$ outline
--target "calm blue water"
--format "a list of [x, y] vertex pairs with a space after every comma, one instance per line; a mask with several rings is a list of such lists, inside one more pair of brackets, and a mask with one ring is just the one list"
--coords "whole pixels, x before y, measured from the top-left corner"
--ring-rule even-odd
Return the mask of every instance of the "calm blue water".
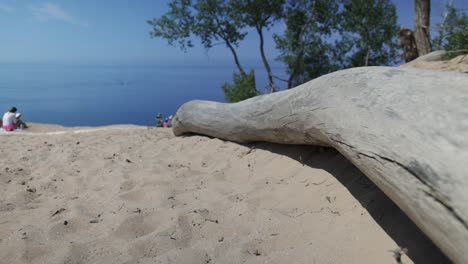
[[[225, 81], [231, 82], [234, 68], [229, 66], [140, 66], [104, 65], [95, 66], [89, 65], [31, 64], [0, 64], [0, 113], [4, 112], [11, 106], [16, 106], [26, 122], [35, 122], [57, 124], [68, 126], [91, 126], [115, 124], [125, 124], [154, 125], [155, 115], [160, 111], [165, 117], [173, 113], [186, 101], [197, 99], [225, 102], [224, 96], [221, 87]], [[266, 82], [266, 77], [258, 67], [257, 85], [264, 86]]]

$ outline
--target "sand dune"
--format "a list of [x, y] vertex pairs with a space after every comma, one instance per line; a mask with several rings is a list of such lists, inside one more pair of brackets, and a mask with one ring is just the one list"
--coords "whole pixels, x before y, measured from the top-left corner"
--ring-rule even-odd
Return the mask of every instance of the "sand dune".
[[449, 262], [393, 203], [350, 163], [334, 150], [304, 146], [286, 146], [263, 143], [244, 145], [198, 136], [174, 138], [170, 129], [149, 128], [134, 126], [114, 126], [98, 128], [70, 128], [34, 124], [22, 133], [0, 133], [0, 263], [312, 263], [398, 263], [399, 248], [406, 248], [408, 253], [401, 256], [401, 263], [444, 263]]
[[407, 67], [424, 69], [442, 71], [452, 71], [464, 73], [468, 73], [468, 54], [460, 55], [456, 57], [449, 60], [446, 59], [448, 53], [445, 51], [436, 51], [420, 57], [406, 64], [401, 65], [401, 67]]

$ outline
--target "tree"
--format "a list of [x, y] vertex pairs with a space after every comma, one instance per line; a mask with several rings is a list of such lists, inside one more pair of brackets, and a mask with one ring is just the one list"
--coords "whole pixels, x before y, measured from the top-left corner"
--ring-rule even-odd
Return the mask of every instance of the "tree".
[[457, 55], [457, 52], [452, 52], [455, 51], [463, 51], [466, 53], [468, 50], [468, 17], [466, 13], [461, 13], [461, 11], [451, 5], [447, 5], [446, 9], [442, 23], [437, 25], [438, 36], [435, 37], [433, 41], [434, 45], [438, 49], [444, 49], [448, 51], [452, 51], [451, 54]]
[[[193, 46], [191, 38], [194, 36], [200, 39], [205, 48], [209, 49], [221, 41], [231, 52], [242, 79], [250, 79], [255, 80], [255, 78], [249, 78], [246, 72], [240, 62], [236, 50], [240, 42], [244, 39], [247, 34], [245, 30], [246, 27], [254, 27], [259, 35], [260, 39], [260, 54], [269, 78], [270, 93], [276, 90], [273, 78], [273, 74], [264, 50], [264, 39], [263, 30], [270, 28], [273, 24], [281, 15], [284, 0], [229, 0], [200, 0], [196, 1], [184, 0], [173, 0], [169, 3], [170, 11], [161, 17], [147, 22], [154, 28], [150, 35], [153, 37], [158, 37], [166, 39], [170, 45], [179, 45], [181, 49], [185, 51]], [[251, 94], [258, 94], [255, 84], [249, 86], [254, 90]], [[233, 87], [237, 87], [235, 83]]]
[[330, 51], [331, 44], [323, 40], [331, 34], [336, 25], [336, 15], [339, 7], [335, 1], [323, 0], [291, 0], [286, 3], [285, 20], [287, 27], [283, 35], [274, 35], [277, 49], [280, 51], [280, 55], [277, 59], [283, 61], [287, 66], [287, 72], [289, 75], [287, 82], [288, 89], [324, 74], [329, 73], [334, 68], [331, 66]]
[[455, 20], [453, 32], [452, 34], [448, 35], [447, 39], [447, 43], [444, 47], [446, 51], [451, 51], [454, 56], [461, 53], [462, 51], [465, 55], [468, 51], [468, 17], [465, 13], [460, 16], [458, 16]]
[[192, 38], [199, 38], [205, 48], [209, 49], [215, 45], [224, 44], [230, 51], [238, 70], [234, 75], [234, 81], [232, 85], [226, 83], [223, 88], [228, 101], [235, 101], [259, 94], [255, 84], [255, 77], [253, 73], [247, 74], [240, 61], [236, 50], [247, 34], [247, 28], [253, 28], [259, 37], [259, 53], [268, 76], [269, 92], [277, 91], [273, 73], [264, 50], [265, 37], [263, 33], [280, 20], [285, 22], [287, 27], [283, 35], [275, 35], [274, 39], [280, 52], [278, 59], [286, 63], [289, 76], [287, 83], [290, 88], [329, 72], [348, 67], [375, 65], [386, 65], [392, 63], [396, 54], [395, 38], [397, 34], [395, 7], [387, 0], [193, 0], [172, 0], [169, 4], [170, 9], [165, 15], [147, 22], [152, 26], [151, 36], [166, 39], [170, 45], [178, 46], [185, 51], [193, 46]]
[[443, 43], [446, 41], [447, 33], [452, 30], [450, 29], [451, 25], [450, 21], [453, 16], [453, 12], [456, 11], [451, 0], [450, 2], [448, 2], [443, 13], [442, 18], [442, 23], [440, 23], [436, 25], [436, 29], [438, 34], [432, 41], [432, 46], [435, 50], [439, 50], [443, 49]]
[[268, 75], [269, 85], [270, 92], [275, 92], [276, 89], [271, 68], [265, 54], [264, 47], [264, 37], [263, 30], [268, 29], [281, 17], [283, 9], [284, 0], [233, 0], [232, 3], [233, 8], [238, 16], [238, 19], [248, 26], [255, 28], [255, 29], [259, 36], [259, 46], [261, 58]]
[[430, 35], [430, 0], [415, 0], [415, 22], [414, 26], [415, 38], [418, 51], [419, 55], [424, 55], [431, 52], [432, 50]]
[[252, 86], [255, 82], [255, 76], [252, 70], [249, 75], [244, 75], [236, 73], [235, 72], [233, 76], [234, 84], [232, 85], [225, 83], [222, 88], [225, 94], [226, 100], [231, 103], [242, 101], [249, 98], [256, 96], [255, 90]]
[[240, 63], [237, 53], [235, 49], [248, 33], [240, 31], [243, 29], [243, 23], [239, 20], [232, 7], [223, 0], [200, 0], [193, 4], [191, 0], [173, 0], [169, 3], [170, 11], [161, 17], [148, 21], [154, 30], [150, 33], [152, 37], [158, 37], [166, 39], [170, 45], [179, 45], [181, 49], [185, 51], [189, 48], [193, 47], [192, 36], [199, 37], [205, 48], [209, 49], [215, 45], [220, 41], [225, 44], [231, 52], [237, 67], [240, 73], [245, 76], [247, 75]]
[[343, 0], [343, 6], [341, 30], [344, 36], [346, 41], [351, 41], [353, 47], [348, 57], [348, 67], [384, 65], [388, 65], [394, 62], [396, 57], [396, 52], [398, 45], [396, 41], [396, 37], [398, 33], [396, 9], [394, 5], [388, 0]]

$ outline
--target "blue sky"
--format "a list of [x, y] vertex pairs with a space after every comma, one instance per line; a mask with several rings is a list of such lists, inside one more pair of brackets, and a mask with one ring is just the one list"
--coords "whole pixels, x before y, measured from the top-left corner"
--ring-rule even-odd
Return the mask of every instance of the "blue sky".
[[[167, 5], [169, 1], [157, 0], [54, 0], [47, 1], [39, 0], [0, 0], [0, 31], [1, 35], [0, 50], [0, 62], [59, 62], [94, 63], [145, 63], [164, 64], [197, 63], [202, 62], [207, 64], [232, 63], [231, 55], [223, 46], [218, 46], [208, 51], [199, 45], [185, 53], [174, 47], [168, 46], [165, 40], [149, 38], [150, 26], [145, 22], [151, 18], [160, 16], [168, 10]], [[239, 49], [239, 55], [242, 61], [260, 62], [258, 55], [258, 42], [256, 34], [250, 34]], [[414, 17], [414, 8], [412, 0], [393, 0], [396, 5], [400, 24], [408, 28], [412, 28]], [[432, 17], [433, 26], [441, 13], [445, 0], [433, 0]], [[270, 37], [266, 45], [267, 54], [272, 61], [276, 55], [273, 42]], [[455, 7], [468, 8], [468, 0], [454, 0]], [[277, 26], [269, 33], [281, 33], [281, 26]]]

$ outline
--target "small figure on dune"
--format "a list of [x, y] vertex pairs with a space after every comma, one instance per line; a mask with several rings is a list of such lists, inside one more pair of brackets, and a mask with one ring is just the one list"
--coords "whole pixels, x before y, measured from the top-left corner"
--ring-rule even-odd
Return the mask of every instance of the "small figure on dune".
[[161, 127], [168, 128], [172, 127], [172, 122], [173, 116], [171, 115], [167, 118], [163, 119], [163, 117], [161, 113], [158, 113], [156, 116], [156, 127]]
[[2, 124], [2, 128], [7, 131], [12, 131], [19, 128], [20, 129], [27, 128], [26, 123], [21, 120], [21, 114], [17, 113], [17, 109], [16, 107], [12, 107], [3, 115]]
[[160, 113], [159, 112], [156, 116], [156, 127], [163, 127], [163, 125], [162, 114]]

